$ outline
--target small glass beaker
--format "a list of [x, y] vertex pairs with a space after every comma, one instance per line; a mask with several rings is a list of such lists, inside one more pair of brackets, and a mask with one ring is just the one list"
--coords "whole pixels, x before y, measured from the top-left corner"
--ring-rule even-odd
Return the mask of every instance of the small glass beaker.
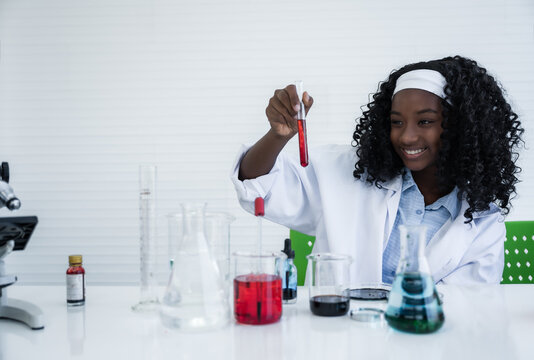
[[444, 324], [444, 316], [438, 294], [436, 290], [424, 252], [425, 246], [426, 226], [405, 226], [401, 225], [399, 228], [401, 236], [401, 251], [399, 263], [390, 294], [385, 317], [389, 325], [397, 330], [414, 333], [430, 333], [438, 330]]
[[308, 254], [308, 270], [307, 279], [309, 287], [309, 295], [310, 309], [313, 314], [321, 316], [339, 316], [347, 314], [350, 306], [350, 265], [352, 261], [351, 257], [347, 255], [327, 253]]
[[279, 320], [282, 314], [282, 280], [281, 276], [286, 255], [282, 252], [264, 253], [253, 253], [237, 252], [233, 254], [235, 267], [234, 272], [234, 315], [237, 322], [244, 324], [249, 324], [256, 325], [273, 323]]

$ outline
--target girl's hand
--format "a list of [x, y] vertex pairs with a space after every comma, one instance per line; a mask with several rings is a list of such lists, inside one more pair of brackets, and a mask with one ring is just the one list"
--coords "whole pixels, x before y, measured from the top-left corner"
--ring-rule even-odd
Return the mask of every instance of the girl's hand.
[[[266, 109], [266, 114], [271, 127], [272, 132], [276, 135], [284, 139], [288, 140], [294, 136], [298, 131], [297, 120], [297, 115], [300, 108], [300, 102], [297, 94], [295, 85], [289, 85], [282, 89], [277, 89], [269, 101], [269, 103]], [[303, 101], [305, 109], [305, 113], [307, 114], [313, 103], [313, 99], [307, 92], [303, 92]]]

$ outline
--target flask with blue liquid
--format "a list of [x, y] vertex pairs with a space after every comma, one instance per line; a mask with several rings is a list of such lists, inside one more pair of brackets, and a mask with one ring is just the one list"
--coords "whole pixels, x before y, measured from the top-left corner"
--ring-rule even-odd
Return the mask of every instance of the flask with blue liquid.
[[425, 246], [426, 226], [401, 226], [399, 228], [401, 236], [401, 249], [400, 260], [390, 293], [385, 317], [390, 326], [401, 331], [413, 333], [431, 333], [440, 329], [444, 322], [444, 316], [440, 300], [424, 253]]

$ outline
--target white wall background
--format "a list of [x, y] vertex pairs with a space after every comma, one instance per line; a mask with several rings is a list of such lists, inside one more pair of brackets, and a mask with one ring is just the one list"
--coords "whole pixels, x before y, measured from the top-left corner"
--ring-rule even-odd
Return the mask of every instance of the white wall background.
[[[410, 0], [399, 1], [313, 0], [201, 0], [0, 0], [0, 161], [9, 161], [12, 171], [11, 184], [24, 205], [16, 215], [0, 209], [0, 216], [37, 215], [41, 221], [26, 250], [9, 255], [6, 267], [24, 283], [63, 282], [69, 253], [83, 253], [89, 282], [136, 282], [138, 278], [138, 163], [151, 162], [158, 165], [160, 244], [167, 238], [164, 216], [185, 201], [206, 200], [211, 210], [227, 210], [237, 217], [231, 230], [234, 249], [252, 245], [256, 235], [256, 220], [239, 208], [228, 173], [239, 144], [255, 142], [269, 127], [263, 112], [274, 90], [300, 78], [316, 101], [308, 120], [309, 147], [326, 143], [350, 143], [355, 121], [369, 96], [390, 72], [406, 63], [458, 54], [474, 58], [503, 84], [527, 131], [527, 146], [532, 146], [534, 113], [532, 90], [534, 83], [534, 4], [529, 0], [454, 0], [448, 1]], [[509, 220], [533, 219], [534, 187], [534, 155], [531, 148], [521, 152], [522, 181]], [[273, 224], [264, 224], [265, 248], [280, 249], [288, 230]], [[292, 140], [287, 149], [297, 155], [297, 143]]]

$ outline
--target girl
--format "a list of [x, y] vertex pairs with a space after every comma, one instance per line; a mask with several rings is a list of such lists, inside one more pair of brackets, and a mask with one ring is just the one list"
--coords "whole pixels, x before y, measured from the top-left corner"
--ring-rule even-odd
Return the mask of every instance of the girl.
[[[234, 168], [232, 177], [242, 207], [253, 214], [254, 199], [259, 196], [265, 198], [265, 218], [316, 237], [314, 252], [329, 252], [350, 254], [354, 260], [350, 270], [354, 284], [392, 282], [399, 257], [399, 224], [425, 225], [427, 229], [426, 255], [435, 281], [447, 283], [500, 283], [503, 268], [505, 228], [503, 218], [510, 210], [510, 197], [515, 194], [516, 175], [520, 170], [515, 164], [518, 155], [514, 150], [520, 145], [523, 129], [494, 78], [473, 60], [457, 56], [407, 65], [392, 74], [382, 83], [361, 117], [353, 135], [353, 146], [327, 146], [311, 151], [309, 166], [302, 168], [298, 161], [280, 152], [297, 131], [296, 115], [299, 108], [299, 102], [294, 85], [275, 91], [266, 110], [271, 129], [251, 149], [243, 148]], [[305, 92], [302, 99], [307, 113], [311, 107], [314, 99]]]

